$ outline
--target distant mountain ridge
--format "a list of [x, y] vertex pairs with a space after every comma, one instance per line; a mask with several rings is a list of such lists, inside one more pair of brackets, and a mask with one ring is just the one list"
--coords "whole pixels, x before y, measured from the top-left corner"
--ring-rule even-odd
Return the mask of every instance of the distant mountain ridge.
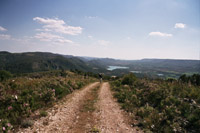
[[[13, 73], [25, 73], [51, 70], [62, 69], [68, 70], [72, 69], [76, 69], [87, 72], [93, 72], [97, 73], [101, 72], [107, 75], [117, 75], [117, 76], [131, 72], [137, 72], [136, 76], [137, 75], [154, 75], [163, 74], [169, 77], [177, 77], [184, 73], [189, 74], [196, 73], [200, 73], [200, 60], [188, 60], [166, 59], [153, 59], [131, 60], [123, 60], [108, 58], [85, 57], [83, 56], [64, 55], [45, 52], [36, 52], [16, 53], [12, 53], [5, 51], [0, 51], [0, 70], [5, 70], [9, 71]], [[108, 66], [124, 66], [128, 69], [118, 69], [111, 71], [107, 70]]]
[[115, 66], [126, 67], [126, 69], [115, 69], [111, 71], [106, 71], [105, 73], [108, 75], [113, 75], [118, 76], [132, 72], [137, 76], [140, 77], [162, 78], [177, 78], [183, 74], [191, 75], [196, 73], [200, 74], [200, 60], [196, 60], [168, 59], [151, 59], [131, 60], [124, 60], [108, 58], [95, 58], [91, 60], [87, 60], [88, 63], [92, 65], [101, 66], [99, 67], [108, 69], [108, 66]]

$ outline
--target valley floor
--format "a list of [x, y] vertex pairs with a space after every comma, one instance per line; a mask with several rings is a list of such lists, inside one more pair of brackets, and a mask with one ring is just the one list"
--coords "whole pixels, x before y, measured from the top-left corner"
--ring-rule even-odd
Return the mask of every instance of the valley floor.
[[55, 105], [47, 111], [49, 116], [43, 117], [35, 121], [34, 126], [27, 128], [22, 128], [17, 131], [20, 133], [30, 133], [34, 132], [43, 133], [50, 133], [48, 132], [59, 133], [63, 132], [72, 133], [82, 133], [93, 132], [112, 133], [116, 132], [123, 133], [129, 133], [142, 132], [135, 127], [131, 127], [130, 123], [128, 122], [128, 118], [120, 108], [119, 104], [113, 99], [110, 89], [109, 83], [105, 82], [100, 85], [97, 81], [87, 86], [80, 90], [78, 90], [64, 98], [61, 102]]

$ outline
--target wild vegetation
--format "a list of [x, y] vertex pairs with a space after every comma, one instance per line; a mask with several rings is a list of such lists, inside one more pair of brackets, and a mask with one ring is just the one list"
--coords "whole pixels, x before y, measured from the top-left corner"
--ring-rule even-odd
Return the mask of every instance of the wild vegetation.
[[40, 117], [46, 116], [48, 112], [45, 112], [44, 107], [49, 107], [53, 105], [57, 101], [62, 98], [66, 95], [72, 93], [75, 89], [79, 89], [85, 85], [89, 83], [94, 81], [94, 78], [86, 77], [83, 75], [67, 71], [62, 71], [58, 70], [56, 71], [52, 71], [36, 73], [26, 74], [22, 76], [12, 76], [14, 77], [9, 76], [8, 72], [3, 71], [2, 77], [7, 77], [5, 78], [1, 78], [0, 87], [0, 132], [6, 132], [17, 126], [21, 125], [23, 127], [27, 127], [32, 125], [34, 123], [30, 119], [26, 119], [35, 111], [40, 109]]
[[195, 85], [200, 86], [200, 75], [198, 74], [193, 74], [192, 76], [188, 76], [184, 74], [185, 75], [180, 76], [179, 80], [184, 83], [189, 83]]
[[187, 80], [182, 80], [184, 76], [180, 77], [180, 80], [164, 80], [160, 79], [154, 80], [144, 79], [146, 78], [140, 79], [136, 78], [133, 74], [129, 74], [118, 80], [112, 82], [113, 89], [115, 93], [114, 94], [118, 101], [121, 105], [123, 109], [130, 113], [133, 118], [138, 120], [133, 122], [133, 126], [134, 125], [141, 127], [144, 131], [153, 132], [167, 132], [165, 133], [174, 132], [200, 132], [200, 86], [196, 83], [199, 83], [199, 75], [194, 75], [185, 79], [194, 79], [190, 81], [196, 81], [194, 82], [190, 82]]

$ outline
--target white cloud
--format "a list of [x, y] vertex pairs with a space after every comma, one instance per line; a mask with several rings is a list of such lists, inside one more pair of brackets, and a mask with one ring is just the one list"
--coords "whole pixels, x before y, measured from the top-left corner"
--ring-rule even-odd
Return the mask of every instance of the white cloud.
[[36, 29], [36, 31], [41, 31], [50, 32], [52, 30], [48, 29]]
[[174, 35], [171, 34], [159, 32], [151, 32], [150, 31], [149, 36], [154, 36], [167, 37], [172, 37]]
[[11, 36], [6, 34], [0, 34], [0, 39], [3, 40], [7, 40], [11, 39]]
[[55, 24], [62, 25], [66, 23], [62, 20], [56, 19], [58, 18], [53, 19], [45, 18], [47, 19], [39, 17], [36, 17], [32, 19], [42, 24], [52, 24], [50, 25]]
[[112, 44], [108, 41], [104, 40], [99, 40], [98, 43], [103, 46], [109, 46], [107, 45]]
[[46, 18], [37, 17], [33, 18], [33, 20], [39, 22], [40, 24], [44, 24], [43, 29], [45, 31], [54, 31], [59, 33], [73, 35], [77, 35], [82, 33], [82, 29], [81, 27], [77, 27], [66, 25], [66, 23], [64, 21], [57, 18], [53, 19], [47, 18]]
[[42, 32], [41, 33], [37, 33], [35, 36], [35, 38], [39, 39], [43, 41], [51, 41], [52, 39], [56, 39], [60, 38], [60, 36], [54, 35], [50, 33], [46, 33]]
[[180, 23], [176, 23], [174, 27], [175, 28], [182, 28], [182, 29], [186, 27], [186, 24]]
[[7, 29], [3, 28], [5, 27], [0, 26], [0, 31], [7, 31]]
[[93, 39], [93, 36], [89, 35], [88, 38]]
[[64, 37], [56, 35], [50, 33], [40, 32], [42, 33], [38, 33], [33, 37], [40, 40], [41, 41], [53, 42], [64, 43], [73, 43], [73, 41], [66, 39]]

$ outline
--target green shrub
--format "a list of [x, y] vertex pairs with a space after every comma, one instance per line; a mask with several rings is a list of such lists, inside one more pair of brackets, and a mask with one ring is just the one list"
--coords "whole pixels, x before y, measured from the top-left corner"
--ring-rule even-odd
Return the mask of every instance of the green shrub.
[[[5, 80], [1, 81], [0, 86], [0, 132], [3, 132], [3, 126], [7, 132], [10, 127], [6, 127], [6, 124], [10, 123], [11, 125], [16, 126], [22, 124], [23, 127], [28, 127], [32, 125], [31, 120], [25, 119], [29, 117], [33, 111], [44, 107], [45, 106], [49, 107], [57, 100], [62, 98], [73, 91], [75, 87], [78, 89], [83, 86], [87, 84], [94, 79], [82, 79], [80, 75], [69, 73], [69, 77], [64, 77], [60, 76], [60, 72], [54, 71], [50, 72], [45, 72], [29, 74], [22, 75], [18, 77], [13, 77], [13, 79], [11, 80]], [[41, 115], [42, 116], [46, 116], [46, 115], [42, 110]], [[21, 123], [21, 119], [24, 119], [22, 122]]]
[[81, 82], [77, 82], [78, 89], [83, 87], [83, 83]]
[[191, 76], [187, 76], [185, 73], [183, 76], [182, 74], [179, 78], [179, 82], [180, 81], [184, 83], [189, 83], [189, 82], [194, 85], [200, 86], [200, 74], [194, 74]]
[[9, 72], [4, 70], [0, 70], [0, 81], [6, 80], [12, 77], [12, 74]]
[[195, 85], [194, 86], [189, 83], [184, 83], [176, 81], [171, 82], [163, 80], [152, 80], [144, 79], [138, 80], [140, 79], [130, 81], [130, 79], [135, 79], [130, 76], [131, 75], [127, 75], [122, 78], [121, 83], [122, 85], [117, 81], [112, 82], [112, 87], [114, 91], [114, 96], [118, 101], [124, 110], [131, 112], [137, 117], [138, 121], [138, 126], [142, 127], [144, 130], [154, 132], [200, 132], [200, 87]]
[[113, 83], [116, 87], [120, 87], [121, 83], [119, 80], [114, 81]]
[[136, 77], [133, 73], [129, 73], [131, 74], [126, 75], [122, 78], [122, 82], [120, 82], [124, 85], [134, 85], [132, 84], [136, 81]]
[[0, 119], [1, 120], [0, 123], [0, 132], [2, 132], [6, 133], [12, 129], [13, 127], [11, 123], [10, 124], [9, 120], [5, 119]]
[[28, 119], [26, 119], [22, 121], [21, 125], [23, 128], [27, 128], [33, 126], [34, 122], [35, 121]]
[[41, 117], [45, 117], [49, 114], [45, 111], [41, 110], [40, 113], [40, 114]]
[[90, 131], [90, 133], [100, 133], [100, 130], [94, 126]]

